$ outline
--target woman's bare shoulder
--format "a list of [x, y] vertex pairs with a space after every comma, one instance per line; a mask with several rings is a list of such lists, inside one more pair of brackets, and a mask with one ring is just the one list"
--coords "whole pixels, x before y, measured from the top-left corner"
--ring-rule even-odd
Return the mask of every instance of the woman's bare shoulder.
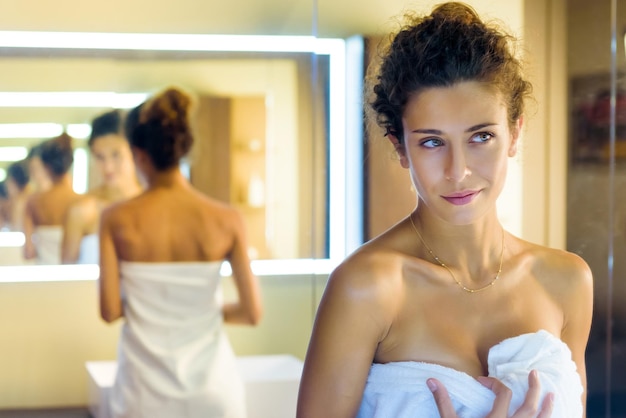
[[518, 240], [518, 245], [525, 258], [530, 264], [529, 268], [534, 276], [547, 285], [557, 297], [561, 296], [566, 298], [577, 293], [586, 293], [591, 291], [592, 287], [592, 273], [590, 267], [584, 259], [576, 254], [565, 250], [553, 248], [536, 244], [521, 240]]
[[401, 289], [404, 258], [402, 254], [388, 249], [382, 249], [366, 243], [347, 258], [331, 273], [327, 289], [339, 293], [348, 299], [365, 299], [382, 303], [393, 302]]
[[98, 200], [96, 196], [88, 194], [80, 195], [80, 196], [77, 200], [70, 205], [68, 209], [68, 215], [71, 217], [80, 217], [85, 218], [97, 214], [98, 210]]
[[149, 208], [152, 204], [144, 198], [145, 192], [125, 200], [112, 203], [103, 208], [101, 212], [101, 218], [102, 222], [110, 222], [119, 221], [123, 219], [137, 215], [141, 216], [142, 208]]

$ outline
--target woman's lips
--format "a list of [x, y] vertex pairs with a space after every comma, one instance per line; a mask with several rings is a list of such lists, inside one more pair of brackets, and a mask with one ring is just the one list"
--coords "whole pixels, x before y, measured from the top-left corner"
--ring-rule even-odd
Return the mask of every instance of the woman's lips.
[[447, 195], [442, 197], [450, 203], [454, 205], [464, 205], [468, 204], [478, 195], [479, 191], [462, 191], [464, 192], [459, 192]]

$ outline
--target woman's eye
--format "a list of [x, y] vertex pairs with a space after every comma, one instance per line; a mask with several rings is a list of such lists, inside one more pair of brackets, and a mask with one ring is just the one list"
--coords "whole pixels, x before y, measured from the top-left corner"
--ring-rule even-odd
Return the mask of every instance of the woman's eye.
[[424, 140], [420, 142], [420, 145], [427, 148], [434, 148], [443, 145], [443, 141], [439, 139], [435, 138], [430, 138]]
[[493, 138], [492, 134], [488, 132], [480, 132], [475, 134], [472, 138], [472, 142], [481, 143], [487, 142]]

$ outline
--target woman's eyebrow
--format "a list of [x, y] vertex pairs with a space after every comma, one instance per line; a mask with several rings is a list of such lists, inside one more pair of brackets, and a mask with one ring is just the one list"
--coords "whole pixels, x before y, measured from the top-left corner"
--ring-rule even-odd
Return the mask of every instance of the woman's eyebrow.
[[[472, 126], [464, 131], [468, 133], [483, 129], [487, 127], [494, 126], [498, 123], [487, 122]], [[411, 131], [411, 133], [417, 133], [433, 135], [443, 135], [443, 131], [436, 129], [416, 129]]]

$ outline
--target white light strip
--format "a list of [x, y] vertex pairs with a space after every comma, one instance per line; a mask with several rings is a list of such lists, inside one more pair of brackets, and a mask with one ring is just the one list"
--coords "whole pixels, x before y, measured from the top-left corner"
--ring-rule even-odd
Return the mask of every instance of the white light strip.
[[[33, 138], [51, 138], [60, 135], [64, 129], [63, 125], [56, 123], [9, 123], [5, 124], [0, 124], [0, 139]], [[65, 128], [67, 133], [72, 137], [78, 139], [84, 139], [88, 138], [91, 132], [91, 126], [88, 124], [68, 124]]]
[[0, 247], [19, 247], [23, 246], [25, 242], [25, 238], [23, 232], [0, 232]]
[[97, 280], [99, 276], [99, 269], [98, 265], [36, 265], [34, 266], [0, 266], [0, 283], [33, 282], [91, 281]]
[[[338, 262], [327, 259], [283, 259], [281, 260], [252, 260], [251, 265], [253, 273], [258, 276], [278, 276], [287, 275], [291, 276], [304, 275], [327, 275], [335, 268]], [[225, 261], [220, 271], [221, 275], [226, 277], [232, 274], [231, 265]]]
[[[99, 266], [94, 264], [87, 265], [56, 265], [0, 266], [0, 283], [31, 282], [94, 281], [99, 279]], [[260, 276], [297, 276], [328, 275], [337, 265], [330, 260], [326, 259], [321, 260], [303, 259], [295, 260], [258, 260], [252, 261], [252, 268], [255, 275]], [[229, 277], [232, 273], [229, 263], [224, 263], [220, 271], [221, 275], [225, 277]]]
[[[60, 135], [63, 131], [63, 126], [57, 123], [8, 123], [4, 124], [0, 124], [0, 138], [16, 139], [19, 138], [47, 138]], [[0, 93], [1, 96], [4, 93]]]
[[0, 182], [4, 181], [6, 179], [7, 175], [7, 173], [5, 169], [4, 168], [0, 168]]
[[126, 93], [104, 92], [0, 92], [0, 107], [25, 107], [42, 108], [55, 107], [70, 108], [74, 107], [79, 108], [111, 108], [126, 109], [135, 107], [145, 101], [148, 96], [148, 93]]
[[21, 147], [16, 146], [12, 147], [0, 147], [0, 161], [7, 162], [19, 161], [24, 159], [28, 156], [28, 151], [26, 147]]
[[364, 172], [363, 163], [364, 138], [363, 125], [363, 91], [364, 69], [364, 39], [359, 36], [354, 36], [346, 40], [346, 108], [345, 112], [346, 130], [345, 139], [346, 149], [351, 151], [346, 154], [345, 166], [346, 202], [346, 221], [345, 225], [346, 233], [346, 253], [351, 253], [364, 242], [363, 230], [364, 218], [363, 204], [364, 200], [363, 185]]
[[346, 131], [345, 119], [346, 109], [346, 91], [345, 44], [344, 40], [334, 40], [325, 44], [330, 56], [329, 97], [329, 142], [331, 149], [329, 153], [329, 207], [329, 255], [331, 260], [341, 260], [347, 256], [346, 237], [346, 143], [345, 139]]
[[90, 136], [91, 132], [91, 126], [88, 124], [66, 124], [66, 130], [67, 134], [76, 139], [86, 139]]
[[76, 193], [81, 194], [86, 193], [88, 186], [87, 182], [88, 178], [88, 155], [86, 150], [82, 148], [78, 148], [74, 150], [74, 159], [72, 167], [72, 175], [73, 189]]
[[311, 36], [274, 36], [240, 35], [177, 34], [106, 33], [95, 33], [4, 31], [0, 31], [0, 47], [7, 48], [31, 48], [82, 49], [134, 50], [232, 52], [317, 52], [318, 48], [326, 46]]

